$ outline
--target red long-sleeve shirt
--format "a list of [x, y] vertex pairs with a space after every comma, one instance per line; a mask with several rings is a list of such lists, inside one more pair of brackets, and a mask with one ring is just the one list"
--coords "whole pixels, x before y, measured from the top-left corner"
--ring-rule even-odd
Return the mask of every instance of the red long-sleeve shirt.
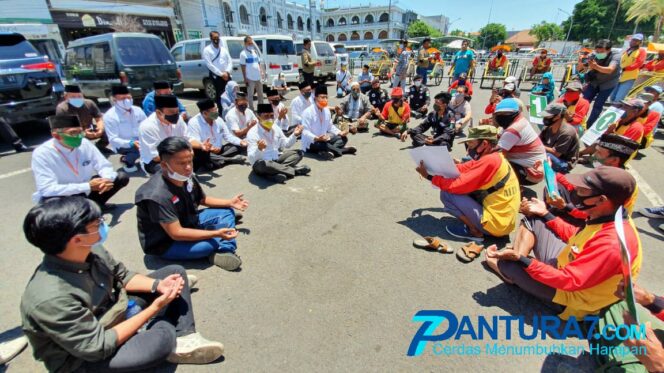
[[[466, 80], [464, 85], [467, 87], [468, 91], [468, 95], [472, 96], [473, 92], [472, 83], [471, 85], [470, 81]], [[457, 88], [459, 85], [459, 80], [455, 80], [449, 87], [447, 92], [451, 92], [451, 90]]]
[[643, 124], [644, 133], [643, 134], [644, 137], [649, 135], [659, 123], [661, 116], [661, 114], [653, 110], [649, 110], [648, 114]]
[[[588, 114], [590, 107], [590, 102], [581, 96], [578, 100], [576, 104], [574, 114], [570, 123], [570, 124], [575, 125], [580, 125], [584, 120]], [[564, 103], [564, 97], [560, 97], [556, 102], [560, 103]]]
[[502, 163], [501, 157], [499, 153], [493, 153], [482, 157], [478, 160], [472, 160], [456, 165], [461, 176], [451, 179], [440, 176], [434, 176], [432, 180], [432, 184], [445, 191], [455, 194], [468, 194], [477, 190], [482, 186], [488, 184], [499, 169]]
[[655, 59], [648, 62], [648, 63], [644, 65], [644, 68], [649, 71], [653, 71], [656, 72], [664, 70], [664, 59], [658, 60], [659, 59]]

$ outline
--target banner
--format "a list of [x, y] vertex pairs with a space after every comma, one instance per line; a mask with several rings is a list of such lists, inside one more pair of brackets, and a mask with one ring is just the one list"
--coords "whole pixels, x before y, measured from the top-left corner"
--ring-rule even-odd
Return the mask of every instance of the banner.
[[587, 146], [589, 146], [596, 142], [608, 128], [611, 124], [615, 123], [620, 119], [624, 112], [623, 110], [614, 107], [610, 107], [602, 113], [596, 121], [593, 126], [586, 130], [586, 131], [580, 140]]

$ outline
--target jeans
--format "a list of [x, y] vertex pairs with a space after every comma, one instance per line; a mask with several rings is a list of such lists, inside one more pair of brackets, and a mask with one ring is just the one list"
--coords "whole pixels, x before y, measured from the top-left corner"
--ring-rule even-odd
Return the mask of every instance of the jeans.
[[[175, 241], [162, 257], [169, 260], [178, 260], [199, 259], [208, 257], [210, 254], [218, 252], [235, 252], [237, 244], [235, 239], [227, 240], [217, 237], [199, 241]], [[198, 229], [209, 230], [217, 230], [223, 228], [235, 228], [235, 214], [233, 210], [229, 208], [208, 208], [198, 212]]]
[[588, 129], [592, 126], [599, 116], [603, 110], [603, 106], [609, 97], [613, 90], [613, 87], [602, 90], [599, 90], [599, 88], [589, 84], [583, 92], [583, 97], [585, 98], [590, 102], [594, 102], [592, 110], [589, 117], [587, 121], [587, 127]]
[[568, 173], [569, 171], [569, 166], [568, 162], [562, 160], [554, 155], [550, 153], [547, 153], [547, 157], [551, 162], [552, 169], [556, 172], [564, 173]]
[[416, 74], [422, 77], [422, 83], [425, 87], [427, 85], [428, 77], [428, 68], [418, 67], [416, 69]]
[[138, 149], [134, 147], [131, 147], [127, 148], [121, 148], [117, 149], [117, 153], [125, 156], [125, 164], [129, 166], [133, 166], [140, 157], [140, 153]]
[[618, 84], [613, 90], [610, 97], [610, 102], [617, 102], [622, 101], [626, 97], [633, 86], [636, 80], [628, 80]]

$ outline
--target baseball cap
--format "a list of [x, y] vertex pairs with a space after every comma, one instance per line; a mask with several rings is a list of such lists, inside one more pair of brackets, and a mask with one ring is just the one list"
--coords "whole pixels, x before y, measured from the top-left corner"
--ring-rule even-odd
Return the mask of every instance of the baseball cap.
[[569, 83], [566, 88], [569, 91], [581, 91], [582, 89], [582, 84], [578, 81], [574, 80]]
[[622, 205], [633, 195], [636, 185], [636, 181], [626, 170], [616, 167], [602, 166], [583, 174], [568, 174], [566, 177], [569, 183], [577, 187], [583, 187], [591, 190], [593, 195], [604, 195], [616, 205]]
[[635, 109], [642, 109], [645, 107], [645, 103], [643, 100], [636, 98], [626, 100], [622, 100], [621, 103]]
[[631, 39], [640, 40], [638, 41], [643, 41], [644, 37], [643, 34], [639, 33], [632, 35]]
[[501, 100], [497, 105], [495, 110], [494, 113], [498, 113], [507, 112], [505, 113], [517, 112], [519, 111], [519, 107], [518, 103], [515, 99], [511, 98], [508, 98]]
[[544, 117], [550, 117], [560, 115], [566, 112], [567, 110], [566, 106], [564, 104], [560, 103], [550, 103], [543, 111], [539, 113], [539, 116]]
[[648, 91], [650, 90], [655, 91], [660, 94], [664, 91], [661, 86], [653, 85], [651, 86], [646, 86], [644, 90]]
[[507, 83], [509, 84], [504, 84], [506, 85], [502, 88], [505, 90], [510, 91], [514, 91], [516, 87], [515, 88], [515, 84], [511, 83]]
[[463, 143], [467, 142], [471, 140], [485, 140], [483, 139], [497, 141], [498, 137], [498, 130], [495, 126], [489, 125], [478, 125], [480, 126], [470, 128], [467, 137], [458, 143]]
[[392, 89], [390, 95], [392, 97], [398, 97], [403, 96], [403, 91], [400, 87], [396, 87]]
[[516, 83], [516, 77], [512, 76], [509, 76], [504, 79], [504, 83]]
[[655, 97], [653, 94], [649, 93], [640, 93], [637, 97], [637, 98], [646, 102], [646, 103], [650, 103], [654, 102]]

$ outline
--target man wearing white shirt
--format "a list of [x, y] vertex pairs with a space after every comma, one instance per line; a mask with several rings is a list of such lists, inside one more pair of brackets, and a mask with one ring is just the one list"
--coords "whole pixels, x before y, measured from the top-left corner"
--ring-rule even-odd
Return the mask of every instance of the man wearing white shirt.
[[257, 94], [259, 104], [263, 104], [263, 81], [264, 73], [260, 64], [260, 57], [256, 50], [252, 39], [249, 35], [244, 38], [245, 47], [239, 56], [242, 73], [246, 84], [248, 101], [250, 107], [253, 111], [255, 108], [253, 100], [254, 93]]
[[346, 147], [348, 131], [342, 131], [332, 124], [331, 115], [328, 105], [327, 87], [324, 85], [317, 85], [315, 93], [315, 104], [305, 110], [302, 116], [303, 133], [302, 134], [302, 150], [317, 154], [322, 158], [328, 160], [347, 154], [355, 154], [357, 149], [353, 147]]
[[124, 172], [133, 172], [137, 171], [136, 162], [140, 157], [139, 146], [139, 124], [147, 118], [142, 109], [133, 105], [133, 99], [127, 87], [123, 85], [113, 85], [111, 89], [113, 105], [103, 116], [103, 120], [105, 124], [105, 129], [112, 151], [118, 154], [122, 154], [121, 162], [124, 163]]
[[246, 141], [241, 140], [229, 131], [223, 119], [219, 117], [219, 112], [213, 100], [205, 99], [197, 102], [200, 113], [193, 117], [188, 124], [186, 132], [194, 150], [194, 168], [198, 173], [216, 170], [227, 164], [243, 164], [246, 158], [240, 155], [239, 156], [243, 141], [246, 148]]
[[301, 117], [304, 111], [309, 107], [314, 105], [314, 98], [312, 94], [312, 88], [309, 83], [305, 82], [301, 82], [298, 87], [300, 93], [297, 97], [292, 100], [290, 108], [290, 114], [291, 126], [294, 126], [302, 124]]
[[150, 174], [154, 174], [160, 170], [160, 161], [157, 149], [158, 144], [163, 140], [168, 137], [178, 136], [185, 137], [186, 133], [186, 125], [179, 114], [178, 102], [176, 97], [172, 95], [155, 96], [155, 101], [156, 111], [141, 123], [139, 127], [139, 143], [140, 157], [144, 170]]
[[[252, 110], [248, 108], [247, 96], [243, 93], [239, 92], [237, 94], [235, 107], [229, 110], [224, 119], [225, 119], [228, 129], [237, 137], [242, 140], [246, 139], [246, 136], [249, 130], [259, 122]], [[246, 146], [243, 146], [243, 151], [246, 151]]]
[[227, 82], [231, 79], [231, 75], [233, 64], [232, 59], [227, 49], [220, 45], [220, 36], [218, 32], [214, 31], [209, 33], [211, 44], [205, 47], [203, 53], [203, 58], [205, 61], [209, 72], [209, 76], [215, 88], [215, 103], [221, 108], [220, 98], [225, 89]]
[[94, 201], [103, 208], [111, 208], [105, 204], [111, 197], [128, 184], [130, 178], [123, 172], [114, 172], [112, 165], [90, 141], [85, 138], [78, 116], [61, 114], [49, 117], [49, 123], [52, 133], [52, 138], [36, 148], [33, 153], [31, 166], [33, 171], [37, 191], [33, 195], [33, 201], [37, 203], [45, 199], [77, 195], [84, 196]]
[[337, 92], [337, 97], [341, 97], [347, 94], [350, 90], [350, 84], [352, 80], [352, 75], [348, 72], [346, 63], [341, 63], [340, 70], [336, 72]]
[[303, 152], [296, 150], [285, 150], [280, 155], [280, 149], [289, 148], [296, 142], [296, 137], [302, 133], [302, 127], [298, 126], [294, 129], [294, 133], [287, 138], [279, 127], [275, 125], [272, 105], [268, 104], [258, 104], [259, 125], [253, 127], [248, 133], [247, 138], [249, 143], [248, 150], [248, 157], [253, 169], [256, 174], [267, 178], [279, 183], [283, 183], [288, 179], [298, 176], [306, 175], [310, 172], [310, 168], [304, 165], [296, 166], [302, 160]]
[[278, 90], [271, 89], [267, 91], [267, 98], [270, 103], [273, 110], [274, 116], [274, 124], [279, 127], [286, 136], [290, 136], [293, 132], [296, 126], [296, 125], [291, 126], [290, 121], [288, 115], [288, 110], [285, 105], [281, 102]]

